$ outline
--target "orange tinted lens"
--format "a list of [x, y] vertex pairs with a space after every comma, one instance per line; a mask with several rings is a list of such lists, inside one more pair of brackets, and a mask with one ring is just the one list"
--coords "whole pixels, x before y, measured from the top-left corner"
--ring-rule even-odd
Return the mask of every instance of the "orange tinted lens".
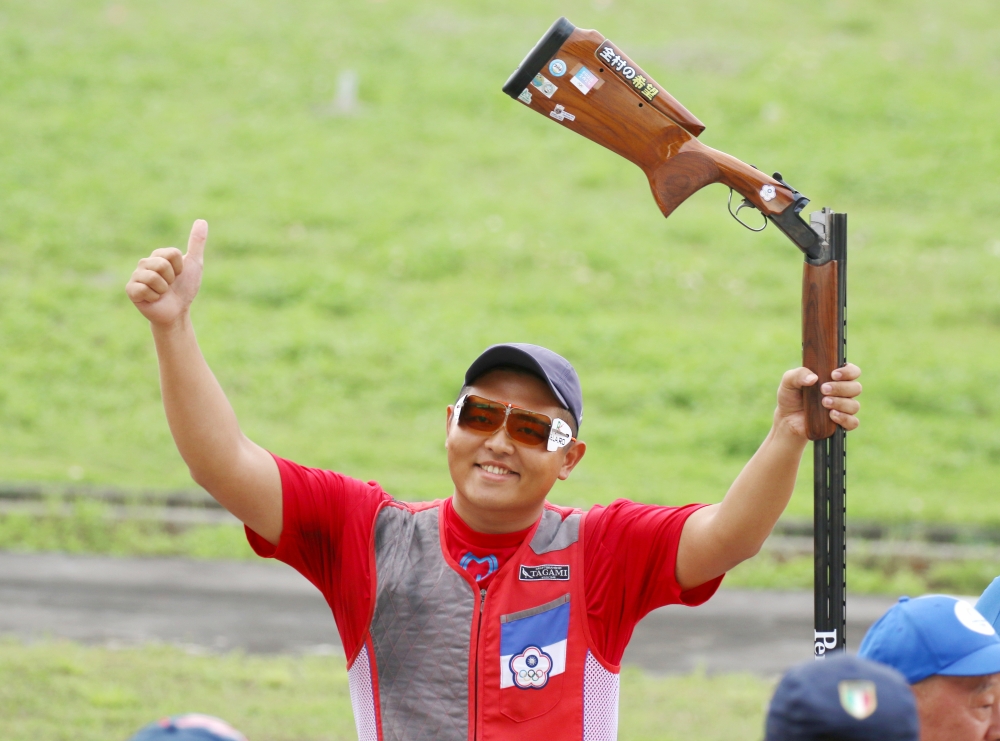
[[477, 396], [471, 395], [466, 397], [459, 416], [459, 424], [470, 429], [485, 432], [493, 432], [500, 428], [506, 412], [505, 406]]
[[507, 432], [513, 440], [530, 446], [541, 446], [547, 443], [551, 426], [551, 421], [547, 416], [522, 410], [512, 409], [507, 424]]

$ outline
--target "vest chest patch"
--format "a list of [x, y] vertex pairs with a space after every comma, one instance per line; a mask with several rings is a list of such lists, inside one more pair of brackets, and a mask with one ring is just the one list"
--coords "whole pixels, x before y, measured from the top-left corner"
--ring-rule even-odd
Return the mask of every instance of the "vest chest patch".
[[470, 552], [466, 552], [459, 562], [460, 567], [469, 572], [477, 582], [495, 573], [498, 569], [498, 560], [496, 555], [491, 554], [481, 558], [477, 557]]
[[509, 668], [513, 678], [514, 685], [522, 689], [534, 688], [539, 689], [546, 685], [554, 664], [552, 657], [547, 653], [536, 646], [528, 646], [519, 654], [512, 657], [509, 663]]
[[559, 565], [545, 564], [543, 565], [531, 566], [521, 565], [519, 569], [519, 580], [524, 581], [568, 581], [570, 577], [570, 569], [569, 565]]
[[564, 673], [566, 669], [566, 659], [570, 612], [569, 594], [544, 605], [501, 617], [501, 688], [540, 689], [546, 686], [550, 677]]

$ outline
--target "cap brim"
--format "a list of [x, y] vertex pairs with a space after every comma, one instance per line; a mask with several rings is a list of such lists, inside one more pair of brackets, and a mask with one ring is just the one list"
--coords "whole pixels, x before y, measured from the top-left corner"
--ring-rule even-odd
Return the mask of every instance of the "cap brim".
[[979, 676], [1000, 673], [1000, 642], [985, 647], [972, 653], [935, 673], [947, 676]]
[[543, 380], [561, 405], [569, 411], [569, 404], [552, 382], [545, 371], [535, 358], [525, 351], [510, 345], [498, 345], [487, 350], [469, 367], [465, 377], [465, 383], [469, 385], [473, 384], [477, 378], [499, 366], [511, 366], [526, 369]]

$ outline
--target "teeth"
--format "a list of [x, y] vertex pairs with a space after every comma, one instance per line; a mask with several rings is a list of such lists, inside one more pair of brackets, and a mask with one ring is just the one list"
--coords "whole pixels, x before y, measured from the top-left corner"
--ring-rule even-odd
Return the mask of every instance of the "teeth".
[[506, 474], [511, 472], [507, 469], [490, 465], [482, 465], [481, 467], [489, 473], [501, 475]]

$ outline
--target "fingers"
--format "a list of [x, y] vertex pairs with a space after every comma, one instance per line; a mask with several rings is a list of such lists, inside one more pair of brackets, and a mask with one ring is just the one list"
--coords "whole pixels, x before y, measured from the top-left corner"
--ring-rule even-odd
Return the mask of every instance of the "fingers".
[[818, 376], [806, 367], [801, 367], [784, 372], [782, 378], [781, 387], [795, 390], [815, 384], [818, 380]]
[[198, 219], [193, 224], [190, 234], [188, 243], [187, 254], [198, 262], [203, 263], [204, 248], [208, 233], [208, 225], [206, 221], [202, 219]]
[[831, 376], [835, 381], [848, 380], [854, 380], [861, 376], [861, 369], [857, 366], [851, 363], [846, 363], [843, 367], [832, 370]]
[[861, 376], [861, 368], [848, 362], [843, 367], [832, 370], [831, 376], [833, 380], [822, 385], [821, 390], [824, 395], [851, 398], [859, 396], [862, 392], [862, 384], [854, 380]]
[[172, 247], [155, 249], [151, 254], [151, 257], [159, 257], [165, 259], [170, 263], [175, 275], [180, 275], [183, 270], [183, 256], [179, 249]]
[[850, 398], [841, 398], [826, 396], [822, 399], [823, 406], [829, 409], [845, 413], [849, 415], [856, 415], [860, 409], [860, 403], [854, 399]]
[[187, 255], [182, 254], [177, 248], [161, 248], [153, 251], [149, 256], [140, 260], [126, 287], [126, 292], [132, 302], [137, 304], [157, 302], [167, 292], [183, 271], [186, 257], [189, 256], [201, 266], [203, 259], [204, 244], [207, 238], [207, 222], [199, 219], [194, 222], [189, 238]]
[[837, 397], [852, 398], [859, 396], [862, 392], [862, 383], [854, 381], [843, 381], [841, 382], [827, 382], [822, 385], [821, 391], [824, 395]]
[[830, 409], [830, 419], [848, 431], [856, 430], [860, 424], [857, 415], [860, 409], [860, 403], [854, 398], [861, 394], [863, 385], [855, 380], [862, 374], [859, 367], [849, 362], [841, 368], [836, 369], [830, 374], [833, 380], [822, 385], [821, 390], [824, 395], [823, 402], [824, 407]]
[[830, 414], [830, 418], [837, 424], [849, 431], [855, 430], [859, 427], [860, 422], [856, 416], [841, 411], [831, 410]]
[[161, 248], [153, 252], [151, 256], [140, 260], [126, 287], [126, 293], [134, 303], [155, 302], [167, 291], [180, 272], [176, 266], [182, 267], [182, 256], [177, 248]]
[[[149, 257], [140, 259], [138, 263], [138, 269], [143, 269], [152, 271], [161, 276], [167, 285], [172, 284], [179, 272], [171, 261], [161, 256], [156, 256], [154, 251], [154, 255]], [[178, 250], [173, 251], [179, 254]]]
[[169, 288], [169, 284], [160, 273], [147, 268], [139, 267], [133, 273], [130, 283], [137, 283], [142, 284], [150, 288], [158, 296], [164, 294]]
[[161, 296], [147, 285], [135, 280], [130, 280], [126, 287], [126, 292], [130, 300], [135, 304], [156, 302]]

